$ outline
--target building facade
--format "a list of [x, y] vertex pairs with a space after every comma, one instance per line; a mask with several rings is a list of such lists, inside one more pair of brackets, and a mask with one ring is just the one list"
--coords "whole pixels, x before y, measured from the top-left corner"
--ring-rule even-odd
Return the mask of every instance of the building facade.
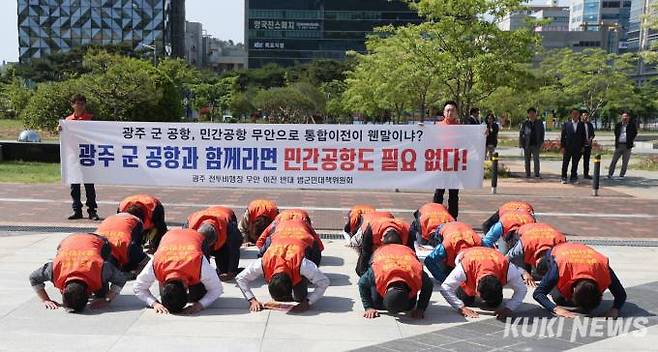
[[535, 31], [540, 32], [552, 32], [569, 31], [569, 24], [570, 12], [569, 7], [552, 7], [550, 8], [543, 8], [531, 14], [531, 18], [532, 17], [538, 20], [551, 20], [548, 24], [535, 27]]
[[248, 55], [248, 67], [253, 68], [260, 67], [269, 63], [274, 63], [284, 66], [288, 66], [317, 59], [344, 59], [346, 51], [353, 50], [365, 53], [365, 37], [372, 32], [374, 27], [389, 25], [402, 25], [422, 22], [416, 12], [409, 9], [406, 4], [398, 0], [390, 1], [384, 0], [245, 0], [245, 38]]
[[650, 30], [642, 27], [642, 17], [649, 15], [658, 16], [658, 13], [651, 13], [658, 2], [658, 0], [633, 0], [630, 13], [629, 26], [627, 37], [628, 50], [633, 51], [646, 50], [652, 47], [656, 43], [658, 43], [658, 30]]
[[76, 46], [91, 45], [127, 44], [138, 50], [149, 50], [144, 45], [155, 47], [159, 55], [168, 55], [184, 49], [184, 39], [174, 25], [181, 22], [179, 16], [184, 16], [184, 0], [18, 0], [19, 61], [23, 62], [44, 57], [52, 53], [65, 52]]
[[629, 28], [629, 22], [631, 7], [631, 0], [574, 0], [571, 2], [570, 15], [570, 21], [569, 26], [571, 31], [598, 31], [602, 25], [608, 27], [612, 26], [621, 32], [622, 34], [627, 32]]

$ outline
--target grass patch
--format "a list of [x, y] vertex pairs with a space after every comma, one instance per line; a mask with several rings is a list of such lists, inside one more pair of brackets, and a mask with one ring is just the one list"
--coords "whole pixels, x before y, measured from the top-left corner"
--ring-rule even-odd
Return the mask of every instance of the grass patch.
[[5, 161], [0, 163], [0, 182], [21, 183], [33, 184], [34, 183], [55, 183], [60, 182], [60, 163], [54, 163], [28, 162], [16, 161]]
[[651, 156], [647, 157], [644, 157], [640, 159], [638, 163], [632, 165], [632, 168], [635, 169], [649, 171], [658, 171], [658, 156]]
[[[19, 135], [25, 128], [22, 120], [18, 119], [0, 119], [0, 140], [9, 140], [16, 141]], [[57, 141], [59, 138], [58, 134], [40, 130], [38, 132], [41, 137], [43, 141]]]

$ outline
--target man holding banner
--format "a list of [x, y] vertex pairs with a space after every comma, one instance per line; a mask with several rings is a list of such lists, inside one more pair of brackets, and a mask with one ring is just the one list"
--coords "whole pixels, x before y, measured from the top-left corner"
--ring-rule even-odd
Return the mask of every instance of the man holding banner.
[[[460, 123], [458, 117], [458, 110], [456, 102], [453, 101], [449, 101], [444, 104], [444, 109], [443, 113], [444, 119], [438, 125], [459, 125]], [[448, 211], [456, 221], [458, 216], [459, 200], [459, 189], [449, 189], [448, 206]], [[443, 204], [444, 195], [446, 190], [445, 188], [443, 189], [436, 189], [433, 200], [434, 203]]]

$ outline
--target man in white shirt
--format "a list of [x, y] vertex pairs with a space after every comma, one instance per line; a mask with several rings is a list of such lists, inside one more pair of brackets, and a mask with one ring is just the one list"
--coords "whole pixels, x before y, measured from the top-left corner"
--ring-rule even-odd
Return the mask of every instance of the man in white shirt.
[[[305, 257], [306, 247], [302, 241], [290, 238], [273, 237], [270, 246], [263, 256], [255, 261], [236, 277], [236, 282], [250, 306], [250, 311], [255, 312], [262, 310], [264, 306], [255, 296], [251, 290], [250, 283], [262, 276], [268, 284], [268, 289], [274, 301], [286, 302], [295, 301], [300, 303], [293, 308], [292, 312], [303, 312], [307, 310], [322, 297], [330, 282], [327, 276], [319, 270], [315, 264]], [[309, 294], [308, 289], [309, 282], [315, 286], [314, 291]]]
[[[215, 270], [203, 254], [202, 247], [205, 237], [196, 231], [188, 229], [176, 229], [168, 232], [163, 237], [154, 256], [137, 277], [134, 287], [135, 295], [158, 313], [166, 314], [173, 313], [194, 314], [211, 305], [223, 292], [220, 280]], [[159, 281], [161, 297], [160, 302], [150, 293], [150, 287], [155, 280]], [[193, 303], [187, 307], [187, 303]]]
[[502, 302], [502, 286], [510, 286], [514, 291], [512, 298], [506, 302], [504, 306], [498, 308], [495, 313], [498, 319], [503, 319], [511, 315], [522, 302], [527, 292], [527, 288], [518, 269], [513, 265], [509, 265], [509, 261], [495, 249], [483, 247], [473, 247], [460, 252], [455, 261], [455, 268], [445, 280], [439, 290], [448, 303], [466, 317], [477, 318], [479, 314], [466, 306], [475, 304], [475, 297], [481, 298], [488, 307], [498, 307]]

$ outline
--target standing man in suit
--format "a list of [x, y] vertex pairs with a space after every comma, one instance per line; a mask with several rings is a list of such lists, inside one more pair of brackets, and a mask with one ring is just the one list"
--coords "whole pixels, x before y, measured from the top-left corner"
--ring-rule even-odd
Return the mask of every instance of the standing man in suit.
[[584, 125], [585, 129], [585, 144], [583, 154], [583, 169], [584, 179], [592, 179], [589, 173], [590, 159], [592, 149], [593, 141], [595, 134], [594, 127], [590, 120], [589, 112], [587, 110], [583, 110], [581, 114], [581, 119]]
[[573, 183], [577, 182], [578, 178], [577, 174], [578, 164], [585, 145], [585, 126], [580, 120], [580, 111], [575, 108], [570, 113], [571, 119], [562, 125], [561, 136], [561, 152], [563, 155], [561, 180], [562, 185], [567, 183], [567, 171], [571, 161], [571, 172], [569, 181]]
[[630, 157], [631, 151], [634, 145], [634, 141], [637, 135], [637, 128], [634, 123], [631, 123], [629, 112], [622, 112], [622, 120], [615, 125], [614, 134], [615, 132], [615, 149], [609, 169], [608, 176], [609, 180], [613, 176], [618, 159], [622, 156], [622, 165], [619, 177], [624, 179]]
[[481, 124], [480, 117], [480, 113], [479, 108], [475, 107], [474, 107], [470, 109], [469, 113], [469, 117], [465, 119], [463, 124], [468, 125], [477, 125]]
[[527, 111], [528, 117], [526, 121], [521, 126], [519, 138], [519, 147], [524, 149], [525, 168], [526, 178], [531, 178], [530, 163], [530, 159], [532, 155], [534, 166], [534, 175], [536, 178], [540, 178], [540, 163], [539, 154], [544, 142], [545, 134], [544, 126], [542, 121], [537, 119], [537, 112], [534, 107], [530, 107]]

